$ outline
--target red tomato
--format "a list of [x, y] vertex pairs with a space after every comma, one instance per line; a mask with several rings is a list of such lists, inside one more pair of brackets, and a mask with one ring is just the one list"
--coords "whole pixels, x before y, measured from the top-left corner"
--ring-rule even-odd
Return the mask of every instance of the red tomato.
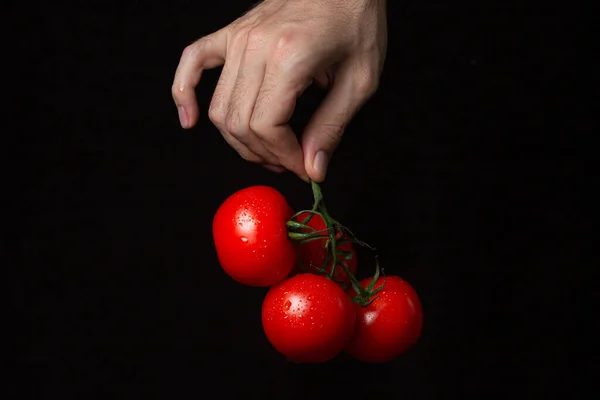
[[[423, 322], [422, 305], [416, 292], [409, 283], [396, 276], [386, 276], [384, 288], [375, 295], [376, 299], [369, 305], [365, 307], [355, 304], [357, 312], [356, 330], [346, 350], [353, 357], [364, 362], [377, 363], [387, 362], [398, 356], [416, 343], [421, 333]], [[360, 282], [365, 289], [373, 278], [367, 278]], [[384, 277], [379, 277], [374, 288], [380, 287], [384, 281]], [[355, 291], [351, 288], [346, 291], [352, 298], [356, 295]]]
[[298, 363], [316, 363], [325, 362], [333, 358], [341, 352], [348, 343], [353, 333], [356, 320], [356, 314], [351, 300], [338, 284], [323, 276], [307, 273], [303, 273], [292, 277], [270, 288], [264, 300], [262, 308], [262, 322], [265, 333], [272, 346], [290, 361]]
[[[327, 246], [328, 238], [313, 240], [297, 246], [298, 255], [306, 271], [305, 271], [298, 265], [293, 272], [297, 273], [308, 272], [320, 274], [319, 270], [314, 267], [322, 268], [326, 258]], [[350, 270], [353, 275], [356, 273], [357, 267], [356, 253], [351, 243], [347, 242], [337, 246], [337, 251], [349, 251], [352, 255], [351, 259], [343, 261], [343, 265]], [[306, 225], [320, 232], [326, 233], [326, 224], [322, 217], [318, 215], [314, 215]], [[350, 279], [341, 267], [337, 266], [334, 275], [334, 280], [340, 282], [345, 282], [349, 287]], [[294, 218], [295, 222], [303, 222], [311, 213], [305, 212]], [[332, 264], [332, 260], [330, 259], [324, 271], [331, 272]], [[343, 260], [344, 255], [340, 254], [337, 259]], [[341, 239], [343, 234], [339, 233], [336, 238]], [[347, 235], [343, 235], [343, 239], [347, 239]], [[311, 232], [307, 228], [305, 232]]]
[[253, 186], [239, 191], [227, 198], [217, 211], [213, 220], [213, 237], [219, 261], [225, 272], [238, 282], [249, 286], [264, 287], [272, 285], [284, 279], [294, 267], [297, 259], [296, 252], [293, 242], [288, 238], [286, 223], [293, 215], [293, 211], [282, 194], [273, 188], [265, 186]]

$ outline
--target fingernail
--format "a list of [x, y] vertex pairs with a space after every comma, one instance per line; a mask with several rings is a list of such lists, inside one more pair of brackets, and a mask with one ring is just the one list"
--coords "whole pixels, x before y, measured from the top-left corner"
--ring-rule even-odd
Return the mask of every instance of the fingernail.
[[326, 152], [322, 150], [321, 150], [316, 153], [313, 163], [313, 168], [314, 168], [321, 179], [322, 180], [325, 178], [327, 171], [328, 164], [329, 160], [329, 158]]
[[178, 112], [180, 123], [183, 128], [187, 128], [189, 123], [189, 121], [187, 113], [183, 106], [178, 106]]

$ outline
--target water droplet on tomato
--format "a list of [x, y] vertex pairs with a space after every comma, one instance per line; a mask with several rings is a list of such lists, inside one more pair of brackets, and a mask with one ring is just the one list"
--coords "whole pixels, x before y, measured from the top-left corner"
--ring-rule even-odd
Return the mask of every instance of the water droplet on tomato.
[[242, 237], [240, 238], [242, 242], [246, 243], [248, 242], [248, 238], [246, 237]]
[[289, 310], [292, 304], [290, 300], [287, 300], [284, 305], [284, 310], [287, 311]]
[[376, 313], [374, 312], [368, 312], [364, 314], [364, 322], [368, 325], [369, 325], [374, 321], [376, 317]]
[[307, 298], [308, 301], [311, 301], [313, 298], [312, 294], [311, 296], [310, 294]]

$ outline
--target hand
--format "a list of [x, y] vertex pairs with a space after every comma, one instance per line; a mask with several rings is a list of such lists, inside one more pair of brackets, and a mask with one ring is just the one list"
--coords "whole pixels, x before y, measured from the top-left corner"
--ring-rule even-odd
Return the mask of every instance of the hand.
[[[204, 70], [224, 66], [209, 108], [209, 117], [229, 144], [246, 160], [261, 164], [274, 171], [290, 170], [303, 179], [319, 182], [324, 180], [330, 159], [352, 117], [377, 89], [385, 57], [387, 38], [385, 0], [266, 0], [249, 12], [221, 30], [202, 38], [185, 48], [175, 75], [172, 92], [183, 128], [191, 128], [197, 123], [199, 114], [195, 91]], [[309, 122], [301, 138], [301, 145], [288, 123], [293, 114], [297, 98], [314, 82], [329, 89], [328, 94]]]

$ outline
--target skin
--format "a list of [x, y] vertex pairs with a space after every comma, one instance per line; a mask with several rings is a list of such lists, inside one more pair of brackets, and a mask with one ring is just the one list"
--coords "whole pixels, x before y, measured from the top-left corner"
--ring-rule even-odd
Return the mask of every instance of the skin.
[[[172, 93], [183, 128], [191, 128], [198, 122], [199, 114], [195, 91], [204, 70], [224, 66], [208, 111], [209, 117], [229, 144], [246, 160], [263, 165], [276, 172], [289, 170], [305, 180], [323, 181], [332, 155], [339, 143], [346, 127], [352, 118], [377, 89], [385, 57], [387, 41], [386, 5], [384, 0], [265, 0], [246, 14], [227, 26], [184, 48], [172, 87]], [[288, 122], [293, 114], [297, 98], [314, 82], [329, 89], [328, 94], [309, 122], [299, 141]]]

